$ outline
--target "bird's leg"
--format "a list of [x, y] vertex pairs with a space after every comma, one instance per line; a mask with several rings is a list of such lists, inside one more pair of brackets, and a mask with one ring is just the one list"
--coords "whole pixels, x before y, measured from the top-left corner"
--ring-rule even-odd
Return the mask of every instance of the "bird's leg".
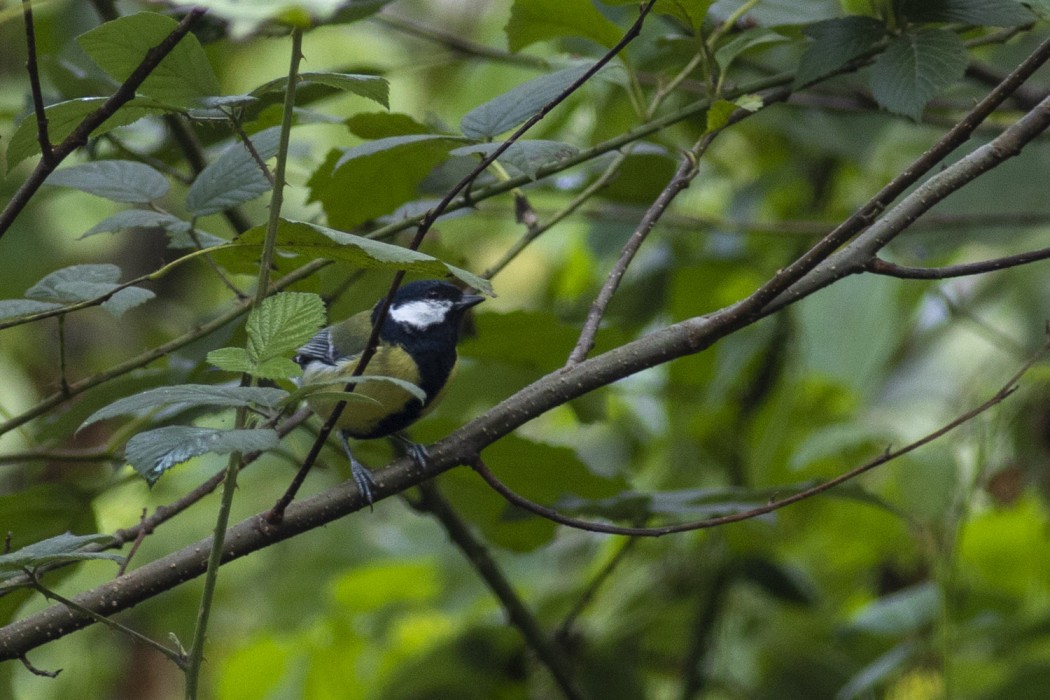
[[343, 446], [350, 463], [352, 477], [359, 490], [372, 510], [374, 501], [372, 488], [375, 484], [374, 478], [369, 470], [354, 457], [350, 448], [347, 434], [341, 431], [340, 435]]
[[411, 457], [416, 463], [421, 470], [426, 468], [429, 457], [425, 447], [411, 440], [403, 433], [398, 432], [390, 435], [391, 441], [405, 454]]

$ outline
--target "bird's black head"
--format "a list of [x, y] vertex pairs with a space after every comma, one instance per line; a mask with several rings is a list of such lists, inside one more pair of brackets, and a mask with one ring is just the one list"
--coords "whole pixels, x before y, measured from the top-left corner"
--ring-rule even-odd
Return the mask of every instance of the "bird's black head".
[[[404, 285], [396, 292], [383, 325], [383, 335], [392, 336], [432, 335], [436, 334], [449, 336], [454, 345], [458, 335], [459, 324], [466, 310], [481, 302], [484, 298], [480, 296], [464, 294], [458, 287], [440, 280], [421, 280]], [[373, 309], [372, 318], [374, 322], [382, 301]]]

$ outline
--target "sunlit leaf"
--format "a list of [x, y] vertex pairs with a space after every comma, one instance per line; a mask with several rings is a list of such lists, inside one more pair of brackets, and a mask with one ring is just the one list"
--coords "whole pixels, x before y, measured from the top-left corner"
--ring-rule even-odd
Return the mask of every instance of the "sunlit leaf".
[[112, 160], [102, 160], [63, 168], [55, 171], [47, 179], [47, 184], [73, 188], [118, 202], [133, 203], [146, 203], [164, 196], [169, 188], [169, 183], [163, 175], [148, 165], [134, 161]]
[[279, 444], [280, 439], [276, 431], [268, 429], [247, 429], [227, 430], [189, 426], [168, 426], [136, 434], [128, 442], [125, 448], [125, 457], [135, 470], [152, 485], [167, 470], [196, 456], [208, 453], [251, 452], [272, 449]]

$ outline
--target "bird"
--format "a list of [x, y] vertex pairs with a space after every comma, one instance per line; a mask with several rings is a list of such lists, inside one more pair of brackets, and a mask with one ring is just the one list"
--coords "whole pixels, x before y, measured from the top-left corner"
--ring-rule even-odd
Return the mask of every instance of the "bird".
[[[365, 500], [372, 506], [374, 481], [370, 471], [353, 456], [349, 441], [389, 437], [398, 441], [422, 469], [427, 459], [426, 450], [409, 439], [401, 432], [430, 411], [441, 400], [455, 371], [458, 360], [457, 347], [464, 313], [484, 300], [483, 296], [468, 294], [448, 282], [433, 279], [411, 282], [399, 287], [380, 326], [376, 351], [363, 372], [364, 377], [389, 377], [415, 384], [426, 398], [422, 400], [394, 382], [378, 380], [354, 384], [353, 393], [365, 400], [348, 402], [335, 426], [350, 463], [352, 477]], [[331, 385], [338, 385], [339, 392], [352, 375], [364, 350], [383, 303], [381, 298], [370, 311], [363, 311], [321, 330], [299, 349], [293, 359], [302, 369], [301, 385], [305, 387], [327, 386], [330, 393], [312, 398], [307, 393], [307, 403], [314, 412], [326, 420], [340, 399], [331, 397]]]

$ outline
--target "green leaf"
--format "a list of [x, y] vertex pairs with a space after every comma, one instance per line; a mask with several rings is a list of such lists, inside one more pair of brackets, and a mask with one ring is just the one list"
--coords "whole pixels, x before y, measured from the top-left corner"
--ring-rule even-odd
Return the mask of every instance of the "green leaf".
[[5, 320], [30, 315], [61, 308], [64, 304], [59, 303], [25, 299], [9, 299], [7, 300], [0, 300], [0, 320]]
[[254, 362], [259, 363], [282, 355], [298, 348], [311, 339], [326, 322], [325, 304], [317, 294], [298, 292], [284, 292], [269, 296], [249, 314], [246, 326], [248, 338], [247, 347], [248, 355]]
[[405, 203], [416, 198], [419, 186], [433, 168], [448, 157], [448, 150], [462, 139], [439, 135], [408, 135], [374, 141], [348, 150], [341, 154], [333, 151], [309, 179], [310, 201], [317, 201], [321, 203], [327, 216], [328, 224], [337, 228], [352, 229], [365, 222], [390, 213]]
[[851, 628], [874, 634], [895, 637], [917, 632], [929, 625], [936, 619], [940, 608], [941, 594], [935, 583], [924, 583], [888, 595], [874, 601], [859, 610], [854, 616], [851, 622]]
[[919, 119], [926, 104], [930, 99], [962, 78], [968, 62], [967, 52], [961, 40], [955, 33], [940, 29], [923, 29], [913, 33], [904, 34], [892, 40], [887, 48], [876, 60], [872, 68], [871, 85], [874, 97], [882, 107], [892, 112]]
[[95, 559], [103, 559], [120, 563], [124, 562], [124, 556], [110, 552], [101, 552], [79, 551], [88, 546], [108, 544], [114, 540], [113, 536], [101, 534], [84, 535], [78, 536], [68, 532], [32, 544], [10, 553], [0, 555], [0, 580], [11, 578], [22, 574], [25, 568], [34, 569], [48, 564]]
[[771, 29], [763, 28], [756, 28], [745, 31], [718, 48], [715, 53], [715, 58], [722, 73], [726, 73], [736, 58], [753, 48], [776, 43], [788, 42], [790, 38]]
[[[173, 19], [156, 13], [144, 12], [121, 17], [105, 23], [79, 36], [77, 42], [96, 64], [118, 81], [124, 82], [138, 66], [149, 51], [163, 41], [179, 24]], [[202, 97], [220, 94], [219, 83], [198, 40], [191, 33], [184, 37], [150, 74], [138, 89], [140, 93], [171, 104], [189, 106]]]
[[224, 347], [209, 352], [206, 357], [207, 362], [223, 370], [238, 373], [249, 372], [255, 368], [255, 363], [253, 362], [244, 348], [234, 347]]
[[870, 17], [860, 16], [850, 16], [843, 18], [831, 19], [808, 26], [803, 32], [814, 40], [807, 48], [801, 59], [794, 83], [798, 86], [806, 85], [837, 70], [853, 59], [861, 55], [872, 47], [885, 36], [886, 29], [882, 22]]
[[515, 0], [511, 9], [511, 16], [504, 30], [507, 36], [510, 50], [516, 52], [536, 42], [567, 37], [580, 37], [589, 39], [608, 49], [619, 41], [623, 33], [617, 26], [605, 18], [594, 6], [590, 0]]
[[1050, 19], [1050, 0], [1018, 0], [1020, 4], [1042, 20]]
[[[187, 194], [187, 208], [198, 217], [220, 212], [253, 199], [270, 190], [271, 184], [254, 157], [243, 143], [237, 142], [229, 147], [197, 176]], [[260, 158], [265, 161], [277, 153], [280, 135], [280, 127], [272, 127], [256, 134], [249, 139]]]
[[[45, 113], [48, 119], [49, 136], [52, 143], [60, 143], [70, 135], [86, 116], [95, 112], [106, 102], [107, 98], [101, 97], [87, 97], [54, 104], [45, 108]], [[146, 98], [135, 98], [124, 105], [113, 115], [92, 132], [92, 136], [99, 136], [115, 128], [129, 124], [151, 114], [164, 114], [174, 110], [170, 107]], [[33, 114], [28, 114], [20, 123], [8, 143], [6, 157], [8, 170], [30, 156], [40, 153], [36, 119]]]
[[711, 105], [706, 114], [706, 131], [709, 132], [722, 128], [728, 124], [730, 118], [737, 108], [735, 103], [722, 99], [718, 99]]
[[[900, 675], [902, 671], [920, 651], [919, 645], [913, 640], [907, 640], [895, 646], [853, 675], [835, 696], [837, 700], [851, 700], [858, 697], [870, 697], [875, 695], [874, 690], [881, 684]], [[1012, 694], [996, 695], [994, 697], [1019, 697]]]
[[143, 163], [120, 160], [104, 160], [70, 166], [53, 172], [46, 180], [46, 184], [73, 188], [114, 201], [128, 203], [146, 203], [162, 197], [168, 192], [169, 184], [166, 178], [153, 168]]
[[186, 234], [191, 229], [191, 224], [169, 213], [143, 209], [129, 209], [118, 213], [106, 218], [81, 235], [82, 238], [106, 232], [114, 232], [137, 228], [162, 228], [168, 231], [178, 231]]
[[493, 138], [521, 124], [538, 112], [543, 107], [584, 74], [591, 67], [587, 66], [579, 66], [558, 71], [523, 83], [495, 98], [473, 109], [461, 119], [460, 128], [465, 135], [474, 139], [488, 139]]
[[134, 469], [152, 486], [165, 471], [178, 464], [205, 453], [255, 452], [272, 449], [279, 445], [280, 439], [276, 431], [269, 429], [248, 429], [226, 430], [188, 426], [168, 426], [136, 434], [128, 442], [125, 449], [125, 457]]
[[[657, 0], [652, 12], [673, 17], [695, 33], [700, 30], [709, 8], [713, 4], [713, 0]], [[602, 0], [603, 4], [620, 6], [627, 5], [638, 6], [638, 0]]]
[[[310, 82], [321, 84], [367, 98], [380, 104], [385, 107], [389, 107], [389, 82], [384, 78], [374, 75], [327, 72], [306, 72], [300, 74], [299, 78], [302, 83]], [[284, 91], [287, 85], [287, 77], [282, 77], [263, 84], [252, 91], [251, 95], [261, 95], [269, 92]]]
[[[120, 270], [117, 266], [109, 264], [88, 264], [67, 267], [51, 273], [43, 278], [25, 293], [29, 299], [67, 304], [95, 299], [109, 293], [119, 285]], [[153, 298], [155, 294], [148, 290], [136, 287], [128, 287], [117, 292], [101, 305], [117, 317], [129, 309]]]
[[[510, 166], [516, 170], [534, 179], [541, 167], [572, 157], [578, 153], [578, 149], [569, 144], [555, 141], [537, 140], [515, 141], [498, 159], [500, 163]], [[454, 156], [462, 156], [475, 154], [486, 157], [503, 144], [495, 142], [488, 142], [457, 148], [449, 153]]]
[[429, 133], [433, 130], [426, 125], [419, 122], [409, 115], [401, 113], [373, 112], [369, 113], [359, 113], [348, 118], [345, 122], [351, 133], [363, 139], [380, 139], [389, 137], [413, 134], [424, 134]]
[[998, 26], [1002, 27], [1026, 24], [1033, 20], [1033, 16], [1012, 0], [899, 0], [895, 4], [895, 8], [900, 17], [911, 22], [922, 23], [958, 23], [979, 26]]
[[233, 407], [257, 405], [273, 409], [289, 395], [286, 391], [276, 388], [204, 385], [200, 384], [186, 384], [177, 386], [161, 387], [122, 398], [94, 412], [79, 426], [78, 431], [91, 424], [117, 416], [151, 412], [163, 406], [174, 406], [181, 410], [192, 407], [207, 406]]
[[[325, 258], [350, 263], [356, 267], [398, 269], [434, 276], [452, 275], [486, 294], [492, 294], [491, 283], [469, 272], [441, 261], [431, 256], [403, 247], [369, 239], [315, 224], [282, 219], [279, 223], [277, 245], [282, 252], [295, 253], [313, 258]], [[235, 242], [213, 250], [217, 260], [225, 264], [225, 252], [247, 248], [251, 249], [260, 248], [265, 234], [265, 227], [259, 226], [245, 232]]]
[[292, 360], [286, 357], [271, 357], [256, 364], [251, 373], [255, 376], [264, 379], [278, 380], [279, 379], [290, 379], [302, 375], [302, 368]]

